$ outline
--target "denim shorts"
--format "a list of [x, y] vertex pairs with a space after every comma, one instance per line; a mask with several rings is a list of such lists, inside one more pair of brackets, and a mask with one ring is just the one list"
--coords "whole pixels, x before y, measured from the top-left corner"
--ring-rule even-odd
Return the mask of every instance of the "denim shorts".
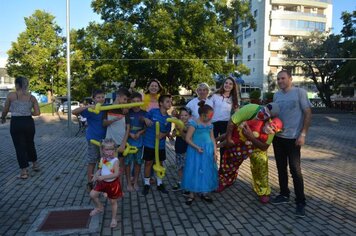
[[100, 148], [97, 146], [93, 144], [88, 141], [87, 146], [87, 154], [85, 160], [86, 164], [94, 164], [99, 162], [100, 158]]

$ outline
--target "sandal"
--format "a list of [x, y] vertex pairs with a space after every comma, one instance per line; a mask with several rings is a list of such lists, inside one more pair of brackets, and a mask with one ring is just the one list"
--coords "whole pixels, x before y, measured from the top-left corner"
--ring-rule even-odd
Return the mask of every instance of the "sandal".
[[38, 172], [40, 171], [40, 167], [36, 165], [32, 167], [33, 171]]
[[195, 199], [194, 197], [192, 198], [193, 197], [188, 197], [186, 201], [186, 205], [189, 205], [190, 206]]
[[27, 179], [29, 177], [28, 173], [26, 169], [23, 169], [21, 172], [19, 177], [17, 178], [23, 179]]
[[103, 209], [101, 208], [94, 208], [90, 213], [89, 215], [92, 216], [94, 216], [103, 212]]
[[112, 228], [118, 227], [117, 226], [117, 220], [116, 219], [112, 219], [110, 226]]
[[206, 195], [201, 195], [201, 197], [200, 195], [201, 199], [209, 203], [212, 203], [213, 201], [214, 200], [210, 197]]

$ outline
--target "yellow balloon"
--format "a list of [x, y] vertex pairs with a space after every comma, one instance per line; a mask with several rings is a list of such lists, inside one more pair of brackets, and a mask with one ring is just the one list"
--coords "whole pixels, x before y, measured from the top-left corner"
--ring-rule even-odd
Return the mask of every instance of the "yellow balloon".
[[140, 106], [142, 106], [145, 104], [142, 102], [138, 102], [140, 103], [132, 103], [120, 104], [116, 104], [104, 106], [101, 105], [103, 104], [98, 103], [96, 104], [94, 109], [90, 108], [88, 108], [88, 111], [99, 115], [100, 111], [111, 110], [123, 108], [128, 108]]
[[153, 168], [156, 173], [156, 174], [159, 178], [163, 178], [165, 176], [166, 168], [163, 167], [160, 162], [159, 157], [159, 139], [160, 127], [159, 122], [156, 122], [155, 125], [156, 130], [155, 147], [155, 165], [154, 163]]
[[183, 121], [180, 120], [176, 118], [167, 118], [166, 121], [169, 122], [173, 123], [181, 129], [184, 129], [184, 125], [185, 126], [183, 122]]
[[[137, 147], [133, 146], [132, 146], [128, 143], [126, 143], [126, 147], [123, 153], [123, 156], [127, 156], [129, 154], [134, 154], [138, 152], [138, 151]], [[99, 141], [92, 139], [91, 138], [90, 142], [95, 145], [100, 147], [100, 145], [101, 145]], [[117, 150], [118, 152], [118, 149]]]

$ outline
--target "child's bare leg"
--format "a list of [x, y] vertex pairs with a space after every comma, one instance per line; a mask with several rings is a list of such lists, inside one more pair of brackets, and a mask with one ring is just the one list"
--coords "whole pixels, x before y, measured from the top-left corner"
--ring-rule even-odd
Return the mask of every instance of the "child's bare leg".
[[94, 174], [94, 170], [96, 165], [96, 163], [89, 163], [87, 166], [87, 178], [88, 182], [92, 182], [92, 178]]
[[141, 169], [141, 165], [140, 165], [136, 163], [135, 162], [134, 171], [134, 178], [133, 183], [134, 189], [138, 190], [138, 179]]
[[[144, 172], [145, 185], [150, 185], [149, 181], [151, 174], [151, 170], [153, 163], [153, 161], [145, 161]], [[147, 184], [147, 180], [148, 178], [148, 182]]]
[[125, 166], [126, 177], [127, 183], [127, 189], [129, 192], [133, 191], [133, 188], [131, 180], [131, 164], [130, 166], [129, 164]]
[[95, 215], [103, 212], [103, 206], [100, 201], [99, 198], [99, 196], [100, 192], [93, 190], [90, 192], [90, 196], [94, 203], [95, 207], [90, 213], [90, 216], [94, 216]]
[[117, 199], [110, 199], [110, 201], [112, 209], [112, 220], [110, 226], [111, 228], [115, 228], [117, 225], [117, 220], [116, 218], [118, 205], [117, 203]]

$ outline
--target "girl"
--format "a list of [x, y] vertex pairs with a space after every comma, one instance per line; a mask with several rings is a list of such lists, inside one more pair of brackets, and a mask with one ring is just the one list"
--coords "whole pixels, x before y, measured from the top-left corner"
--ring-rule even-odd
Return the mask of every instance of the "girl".
[[[232, 77], [227, 77], [223, 82], [220, 88], [216, 92], [216, 93], [212, 95], [210, 99], [213, 103], [214, 115], [212, 121], [214, 128], [214, 136], [215, 138], [221, 135], [226, 133], [228, 122], [231, 116], [238, 108], [238, 92], [237, 85], [235, 81]], [[220, 148], [220, 157], [222, 157], [224, 152], [224, 148]], [[222, 162], [220, 160], [220, 169]]]
[[186, 128], [189, 118], [190, 120], [191, 113], [190, 109], [185, 107], [183, 107], [179, 109], [179, 119], [183, 122], [185, 126], [183, 129], [178, 126], [175, 127], [177, 128], [173, 131], [173, 135], [176, 136], [175, 146], [176, 162], [176, 167], [178, 171], [178, 175], [179, 179], [177, 183], [173, 186], [172, 191], [176, 191], [180, 190], [181, 183], [186, 156], [187, 147], [188, 145], [186, 141], [185, 140], [187, 130]]
[[200, 108], [198, 110], [199, 116], [198, 120], [190, 119], [188, 129], [186, 136], [186, 141], [189, 145], [187, 149], [186, 161], [183, 175], [182, 188], [190, 192], [189, 196], [186, 202], [187, 205], [191, 205], [194, 200], [194, 193], [202, 193], [201, 198], [210, 203], [213, 199], [206, 194], [215, 190], [218, 185], [218, 175], [216, 163], [216, 148], [215, 139], [213, 133], [213, 128], [211, 121], [214, 112], [212, 107], [205, 104], [204, 100], [199, 103]]
[[104, 209], [102, 204], [99, 199], [100, 192], [106, 193], [109, 199], [112, 207], [112, 219], [110, 227], [115, 228], [117, 225], [117, 221], [116, 217], [117, 211], [117, 199], [122, 197], [123, 195], [119, 179], [119, 163], [118, 159], [115, 154], [116, 150], [116, 145], [114, 139], [104, 139], [101, 144], [100, 151], [102, 156], [99, 165], [99, 169], [93, 177], [93, 181], [97, 181], [96, 182], [95, 188], [90, 192], [90, 196], [94, 202], [95, 208], [90, 212], [90, 216], [93, 216], [97, 214], [102, 213]]

